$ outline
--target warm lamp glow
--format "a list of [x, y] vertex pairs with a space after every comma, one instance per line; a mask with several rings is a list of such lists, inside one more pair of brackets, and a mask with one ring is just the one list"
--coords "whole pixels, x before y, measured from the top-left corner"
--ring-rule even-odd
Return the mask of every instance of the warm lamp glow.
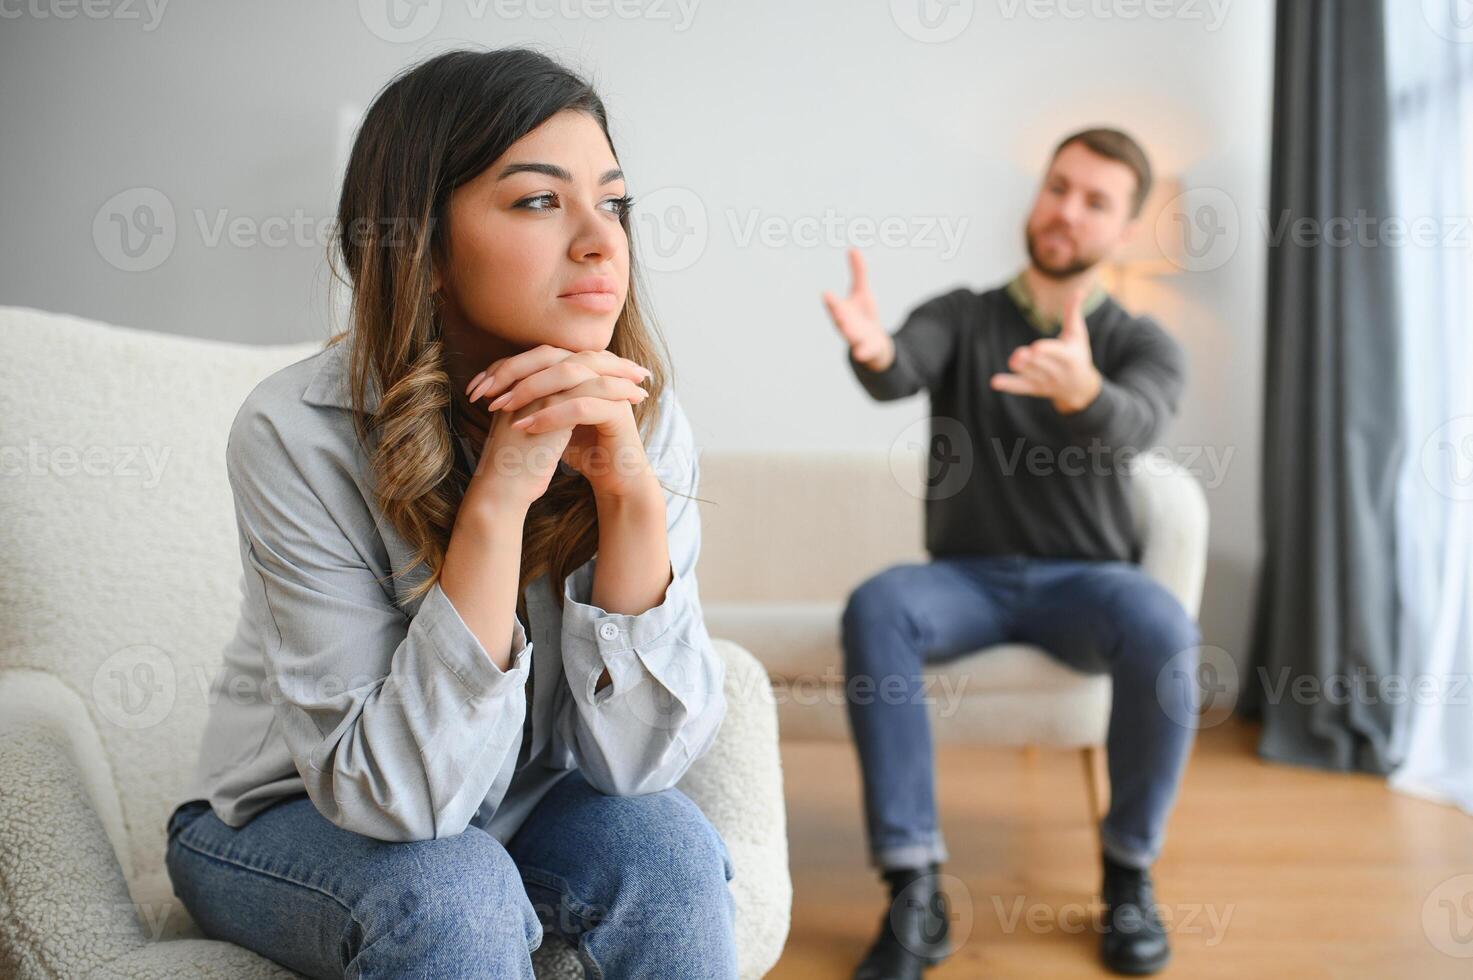
[[1181, 181], [1175, 178], [1157, 179], [1143, 206], [1134, 237], [1103, 270], [1106, 289], [1122, 298], [1131, 281], [1177, 274], [1184, 268], [1184, 232], [1181, 222], [1173, 219], [1167, 212], [1177, 207], [1176, 203], [1183, 193]]

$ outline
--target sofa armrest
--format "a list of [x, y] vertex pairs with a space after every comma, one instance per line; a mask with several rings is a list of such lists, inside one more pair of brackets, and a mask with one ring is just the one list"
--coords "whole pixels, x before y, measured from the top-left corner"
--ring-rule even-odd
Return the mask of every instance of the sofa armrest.
[[114, 822], [114, 836], [123, 832], [117, 797], [97, 733], [81, 698], [49, 673], [16, 669], [0, 673], [0, 976], [85, 976], [144, 947], [149, 939], [142, 925], [149, 910], [139, 908], [131, 897], [118, 849], [103, 820]]
[[726, 716], [712, 746], [691, 767], [677, 787], [694, 801], [722, 835], [736, 869], [731, 885], [737, 903], [737, 941], [740, 954], [740, 975], [744, 978], [761, 978], [775, 965], [786, 941], [790, 923], [792, 888], [788, 869], [787, 830], [775, 698], [765, 669], [750, 652], [730, 640], [713, 640], [725, 663]]
[[1197, 480], [1183, 467], [1164, 453], [1158, 451], [1138, 456], [1131, 470], [1131, 478], [1136, 532], [1142, 544], [1141, 564], [1145, 571], [1171, 591], [1194, 620], [1200, 609], [1207, 558], [1209, 516], [1205, 494]]

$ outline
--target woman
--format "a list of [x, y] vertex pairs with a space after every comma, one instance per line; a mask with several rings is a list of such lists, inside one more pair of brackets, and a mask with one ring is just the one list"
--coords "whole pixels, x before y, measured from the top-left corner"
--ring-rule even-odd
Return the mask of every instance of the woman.
[[310, 976], [533, 976], [529, 956], [549, 928], [571, 940], [589, 977], [735, 977], [731, 859], [717, 830], [675, 784], [713, 742], [724, 714], [723, 667], [703, 624], [694, 574], [700, 538], [693, 439], [636, 298], [628, 237], [630, 205], [599, 98], [585, 82], [546, 57], [526, 50], [451, 51], [404, 72], [375, 98], [355, 142], [340, 201], [336, 245], [353, 289], [352, 324], [321, 352], [269, 376], [249, 394], [232, 425], [226, 453], [245, 572], [242, 620], [212, 690], [212, 709], [194, 781], [169, 820], [167, 866], [175, 891], [207, 936], [233, 941]]

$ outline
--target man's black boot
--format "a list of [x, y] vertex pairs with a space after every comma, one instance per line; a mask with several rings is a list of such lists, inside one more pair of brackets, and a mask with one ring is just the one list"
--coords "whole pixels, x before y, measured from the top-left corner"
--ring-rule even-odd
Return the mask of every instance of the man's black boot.
[[931, 863], [927, 868], [886, 870], [883, 875], [890, 887], [890, 903], [880, 925], [879, 934], [853, 974], [854, 980], [919, 980], [925, 967], [940, 964], [951, 952], [949, 936], [950, 909], [946, 893], [940, 888], [939, 864]]
[[1163, 968], [1171, 957], [1166, 933], [1156, 912], [1153, 885], [1149, 868], [1138, 869], [1119, 864], [1105, 855], [1102, 891], [1103, 916], [1100, 952], [1105, 965], [1116, 973], [1139, 975], [1154, 973]]

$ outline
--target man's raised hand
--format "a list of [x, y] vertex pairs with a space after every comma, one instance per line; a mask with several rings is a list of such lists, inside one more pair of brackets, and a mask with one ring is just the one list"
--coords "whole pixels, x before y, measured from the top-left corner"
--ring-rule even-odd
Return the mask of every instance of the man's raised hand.
[[880, 323], [875, 302], [869, 288], [866, 269], [859, 249], [852, 248], [847, 251], [853, 281], [848, 297], [841, 299], [826, 290], [822, 298], [832, 320], [850, 347], [850, 352], [855, 361], [873, 371], [882, 371], [888, 368], [894, 357], [894, 345], [890, 336]]
[[991, 377], [991, 387], [999, 392], [1050, 399], [1059, 413], [1071, 414], [1087, 407], [1099, 393], [1103, 379], [1094, 365], [1088, 332], [1082, 311], [1085, 294], [1081, 289], [1070, 296], [1057, 338], [1041, 339], [1015, 349], [1009, 358], [1008, 366], [1011, 373], [997, 373]]

